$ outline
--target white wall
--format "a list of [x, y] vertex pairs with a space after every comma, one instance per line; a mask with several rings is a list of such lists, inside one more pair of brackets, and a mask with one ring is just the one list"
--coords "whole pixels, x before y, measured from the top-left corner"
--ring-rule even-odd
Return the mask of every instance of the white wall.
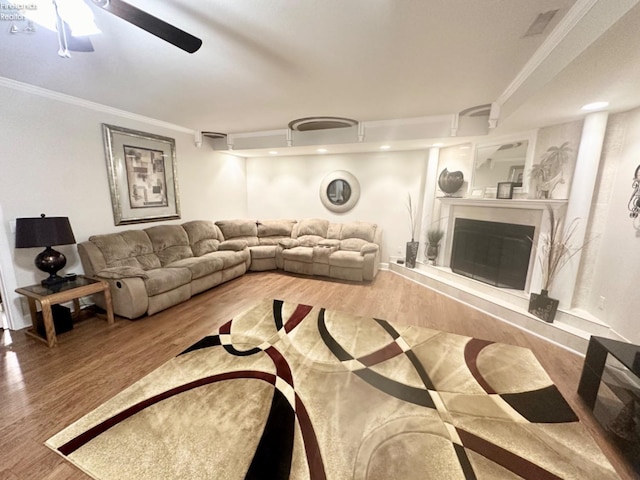
[[[0, 200], [3, 221], [0, 232], [12, 250], [13, 268], [4, 264], [2, 279], [11, 304], [15, 329], [22, 327], [19, 323], [27, 310], [13, 291], [16, 287], [38, 282], [45, 275], [34, 267], [33, 262], [40, 249], [13, 249], [15, 241], [12, 225], [18, 217], [38, 216], [41, 212], [51, 216], [68, 216], [78, 243], [92, 235], [134, 228], [143, 228], [157, 223], [148, 223], [129, 226], [114, 226], [101, 125], [105, 123], [175, 138], [182, 219], [166, 223], [178, 223], [195, 219], [214, 219], [229, 215], [242, 217], [247, 214], [245, 159], [213, 152], [206, 144], [200, 149], [196, 148], [192, 135], [26, 92], [0, 86], [2, 97], [0, 120], [2, 139], [0, 146], [1, 179]], [[75, 245], [58, 247], [67, 258], [66, 272], [82, 272]]]
[[[421, 206], [428, 151], [363, 153], [351, 154], [280, 157], [247, 158], [247, 183], [249, 216], [257, 218], [287, 218], [298, 219], [314, 217], [325, 218], [335, 222], [342, 222], [355, 220], [375, 222], [382, 227], [384, 233], [382, 253], [382, 262], [387, 262], [389, 256], [404, 255], [406, 242], [410, 240], [409, 216], [406, 207], [408, 195], [412, 196], [414, 206]], [[336, 214], [326, 209], [320, 201], [319, 188], [324, 177], [335, 170], [346, 170], [358, 179], [361, 190], [360, 199], [352, 210], [343, 214]], [[416, 238], [419, 231], [419, 224], [416, 228]]]
[[[595, 221], [603, 223], [596, 233], [602, 234], [597, 240], [600, 247], [593, 268], [593, 279], [587, 306], [590, 312], [606, 321], [618, 333], [633, 343], [640, 344], [640, 221], [629, 218], [628, 202], [632, 191], [631, 186], [634, 173], [640, 162], [640, 108], [626, 113], [612, 116], [608, 129], [607, 140], [610, 146], [604, 153], [605, 157], [601, 161], [601, 175], [599, 200], [603, 205], [608, 198], [608, 208], [599, 214], [596, 212]], [[604, 297], [604, 307], [600, 309], [601, 297]]]

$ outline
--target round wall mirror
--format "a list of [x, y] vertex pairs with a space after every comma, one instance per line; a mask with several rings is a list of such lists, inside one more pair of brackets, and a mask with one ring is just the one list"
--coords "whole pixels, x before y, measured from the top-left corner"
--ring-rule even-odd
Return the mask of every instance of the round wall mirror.
[[330, 202], [334, 205], [344, 205], [350, 199], [351, 195], [351, 188], [348, 182], [343, 179], [337, 179], [330, 182], [327, 188], [327, 195]]
[[323, 180], [320, 187], [320, 198], [324, 206], [328, 209], [334, 212], [340, 213], [348, 211], [352, 209], [358, 201], [360, 194], [360, 187], [358, 181], [351, 173], [344, 171], [335, 171], [326, 176]]

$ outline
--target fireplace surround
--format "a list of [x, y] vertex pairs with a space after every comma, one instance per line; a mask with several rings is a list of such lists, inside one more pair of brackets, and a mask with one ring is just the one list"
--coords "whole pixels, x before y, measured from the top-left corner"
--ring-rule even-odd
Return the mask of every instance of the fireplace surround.
[[[539, 291], [542, 278], [540, 264], [536, 259], [540, 237], [546, 233], [548, 225], [548, 208], [556, 210], [566, 205], [566, 200], [501, 199], [443, 198], [437, 198], [441, 208], [438, 216], [444, 219], [444, 225], [445, 235], [441, 243], [443, 247], [441, 266], [453, 269], [452, 261], [454, 248], [454, 237], [456, 222], [460, 219], [476, 220], [491, 223], [510, 224], [516, 227], [524, 226], [530, 229], [527, 234], [530, 238], [526, 240], [530, 247], [524, 285], [519, 281], [516, 290], [520, 290], [527, 294], [531, 291]], [[475, 279], [493, 286], [500, 286], [496, 283], [487, 282], [480, 278]], [[460, 273], [455, 273], [470, 278], [475, 277]]]
[[535, 230], [535, 226], [478, 220], [458, 217], [455, 221], [451, 261], [451, 269], [455, 273], [469, 277], [497, 287], [524, 290], [526, 286], [527, 276]]

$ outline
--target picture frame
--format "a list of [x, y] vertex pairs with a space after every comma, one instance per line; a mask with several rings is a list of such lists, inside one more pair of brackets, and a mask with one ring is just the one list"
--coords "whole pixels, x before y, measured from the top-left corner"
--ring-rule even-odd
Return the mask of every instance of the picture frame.
[[177, 162], [175, 150], [175, 140], [171, 138], [107, 124], [102, 124], [111, 198], [115, 225], [121, 225], [175, 219], [181, 218], [177, 176]]
[[483, 198], [485, 193], [485, 189], [483, 188], [474, 188], [476, 189], [472, 189], [470, 195], [471, 198]]
[[512, 199], [513, 193], [514, 183], [510, 182], [500, 182], [497, 184], [496, 197], [498, 199]]

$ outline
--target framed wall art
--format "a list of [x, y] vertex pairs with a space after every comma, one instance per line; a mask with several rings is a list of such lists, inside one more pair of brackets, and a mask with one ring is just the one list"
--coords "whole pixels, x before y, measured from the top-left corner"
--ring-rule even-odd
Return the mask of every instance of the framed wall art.
[[112, 205], [115, 225], [120, 225], [180, 218], [180, 211], [177, 176], [177, 169], [174, 139], [106, 124], [103, 124], [103, 131]]

